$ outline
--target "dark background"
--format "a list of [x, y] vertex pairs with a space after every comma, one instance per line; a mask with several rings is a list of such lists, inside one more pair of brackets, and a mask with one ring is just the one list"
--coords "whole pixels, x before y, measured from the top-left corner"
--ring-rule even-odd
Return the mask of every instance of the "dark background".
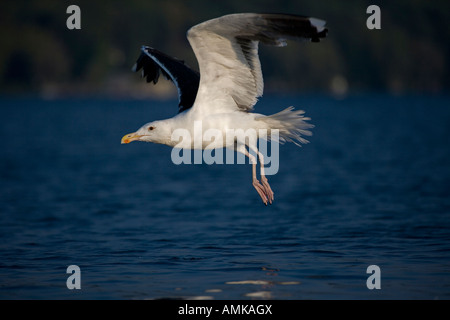
[[[450, 299], [450, 155], [449, 36], [449, 1], [135, 1], [0, 1], [0, 299], [420, 299]], [[174, 165], [170, 158], [171, 148], [162, 145], [135, 143], [120, 145], [120, 138], [149, 121], [171, 117], [177, 112], [176, 90], [170, 82], [162, 80], [154, 87], [130, 71], [144, 43], [184, 60], [195, 69], [198, 65], [185, 35], [190, 26], [230, 12], [290, 12], [326, 19], [330, 35], [321, 43], [291, 42], [284, 48], [260, 47], [260, 53], [265, 82], [265, 94], [254, 110], [270, 115], [291, 105], [304, 110], [315, 126], [310, 143], [300, 149], [291, 143], [280, 146], [280, 170], [268, 178], [276, 196], [272, 206], [264, 206], [251, 184], [250, 165]], [[374, 3], [381, 8], [381, 30], [366, 29], [367, 7]], [[81, 8], [81, 30], [68, 30], [66, 8], [73, 3]], [[81, 290], [68, 290], [66, 267], [75, 264], [81, 268]], [[366, 285], [368, 265], [378, 265], [381, 270], [381, 290], [369, 290]]]
[[[149, 87], [141, 83], [138, 77], [130, 72], [143, 44], [152, 46], [184, 60], [193, 68], [197, 68], [195, 57], [185, 36], [187, 29], [200, 22], [226, 14], [238, 12], [279, 12], [313, 16], [327, 21], [330, 36], [319, 45], [290, 42], [287, 48], [264, 48], [260, 50], [267, 92], [337, 91], [342, 92], [380, 91], [398, 94], [413, 93], [441, 93], [447, 91], [450, 85], [449, 59], [450, 53], [450, 3], [446, 1], [407, 0], [387, 1], [328, 1], [324, 0], [304, 1], [244, 1], [238, 0], [216, 1], [147, 0], [109, 1], [59, 1], [49, 0], [11, 1], [7, 0], [0, 3], [0, 94], [39, 93], [46, 97], [66, 95], [95, 94], [122, 96], [170, 96], [176, 91], [171, 86]], [[81, 30], [70, 30], [66, 28], [67, 6], [77, 4], [81, 10]], [[367, 8], [372, 3], [381, 8], [381, 30], [370, 30], [366, 28]]]

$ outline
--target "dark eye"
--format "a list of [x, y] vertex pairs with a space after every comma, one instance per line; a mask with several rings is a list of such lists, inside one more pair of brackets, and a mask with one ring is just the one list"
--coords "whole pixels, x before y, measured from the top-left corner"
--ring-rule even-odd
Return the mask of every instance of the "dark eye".
[[147, 129], [150, 131], [154, 130], [154, 128], [155, 127], [151, 126]]

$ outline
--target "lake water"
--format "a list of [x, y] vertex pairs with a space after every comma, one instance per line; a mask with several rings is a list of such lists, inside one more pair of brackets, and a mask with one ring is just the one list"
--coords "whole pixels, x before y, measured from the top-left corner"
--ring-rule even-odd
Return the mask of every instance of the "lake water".
[[[275, 113], [290, 105], [304, 109], [315, 125], [309, 144], [299, 148], [292, 144], [280, 145], [280, 172], [268, 177], [276, 197], [273, 205], [265, 207], [251, 186], [251, 165], [174, 165], [171, 161], [171, 149], [166, 146], [142, 143], [120, 144], [121, 137], [149, 121], [173, 116], [176, 112], [177, 101], [146, 101], [95, 99], [42, 100], [30, 99], [0, 99], [0, 299], [157, 299], [161, 298], [202, 299], [450, 299], [450, 96], [412, 96], [360, 95], [338, 100], [325, 96], [268, 96], [261, 99], [255, 110], [266, 114]], [[68, 265], [79, 265], [81, 272], [81, 290], [69, 290], [66, 286]], [[369, 290], [366, 284], [370, 264], [379, 266], [381, 289]]]

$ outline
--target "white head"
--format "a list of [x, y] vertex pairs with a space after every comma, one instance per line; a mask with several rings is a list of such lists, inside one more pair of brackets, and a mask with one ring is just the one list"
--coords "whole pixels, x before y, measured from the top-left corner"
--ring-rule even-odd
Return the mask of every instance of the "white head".
[[154, 121], [143, 125], [140, 129], [133, 133], [128, 134], [123, 137], [121, 141], [122, 144], [126, 144], [135, 141], [154, 142], [152, 143], [168, 144], [170, 140], [171, 136], [171, 127], [166, 119], [161, 121]]

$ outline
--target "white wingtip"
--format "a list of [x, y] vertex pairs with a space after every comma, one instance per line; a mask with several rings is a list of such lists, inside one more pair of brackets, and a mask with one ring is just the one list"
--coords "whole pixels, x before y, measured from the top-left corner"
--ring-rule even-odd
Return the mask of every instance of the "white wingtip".
[[326, 21], [320, 19], [314, 18], [309, 18], [309, 20], [312, 26], [314, 26], [317, 30], [317, 32], [322, 32], [325, 28]]
[[277, 39], [276, 42], [276, 46], [280, 47], [284, 47], [287, 46], [287, 42], [286, 39], [280, 38], [281, 39]]

